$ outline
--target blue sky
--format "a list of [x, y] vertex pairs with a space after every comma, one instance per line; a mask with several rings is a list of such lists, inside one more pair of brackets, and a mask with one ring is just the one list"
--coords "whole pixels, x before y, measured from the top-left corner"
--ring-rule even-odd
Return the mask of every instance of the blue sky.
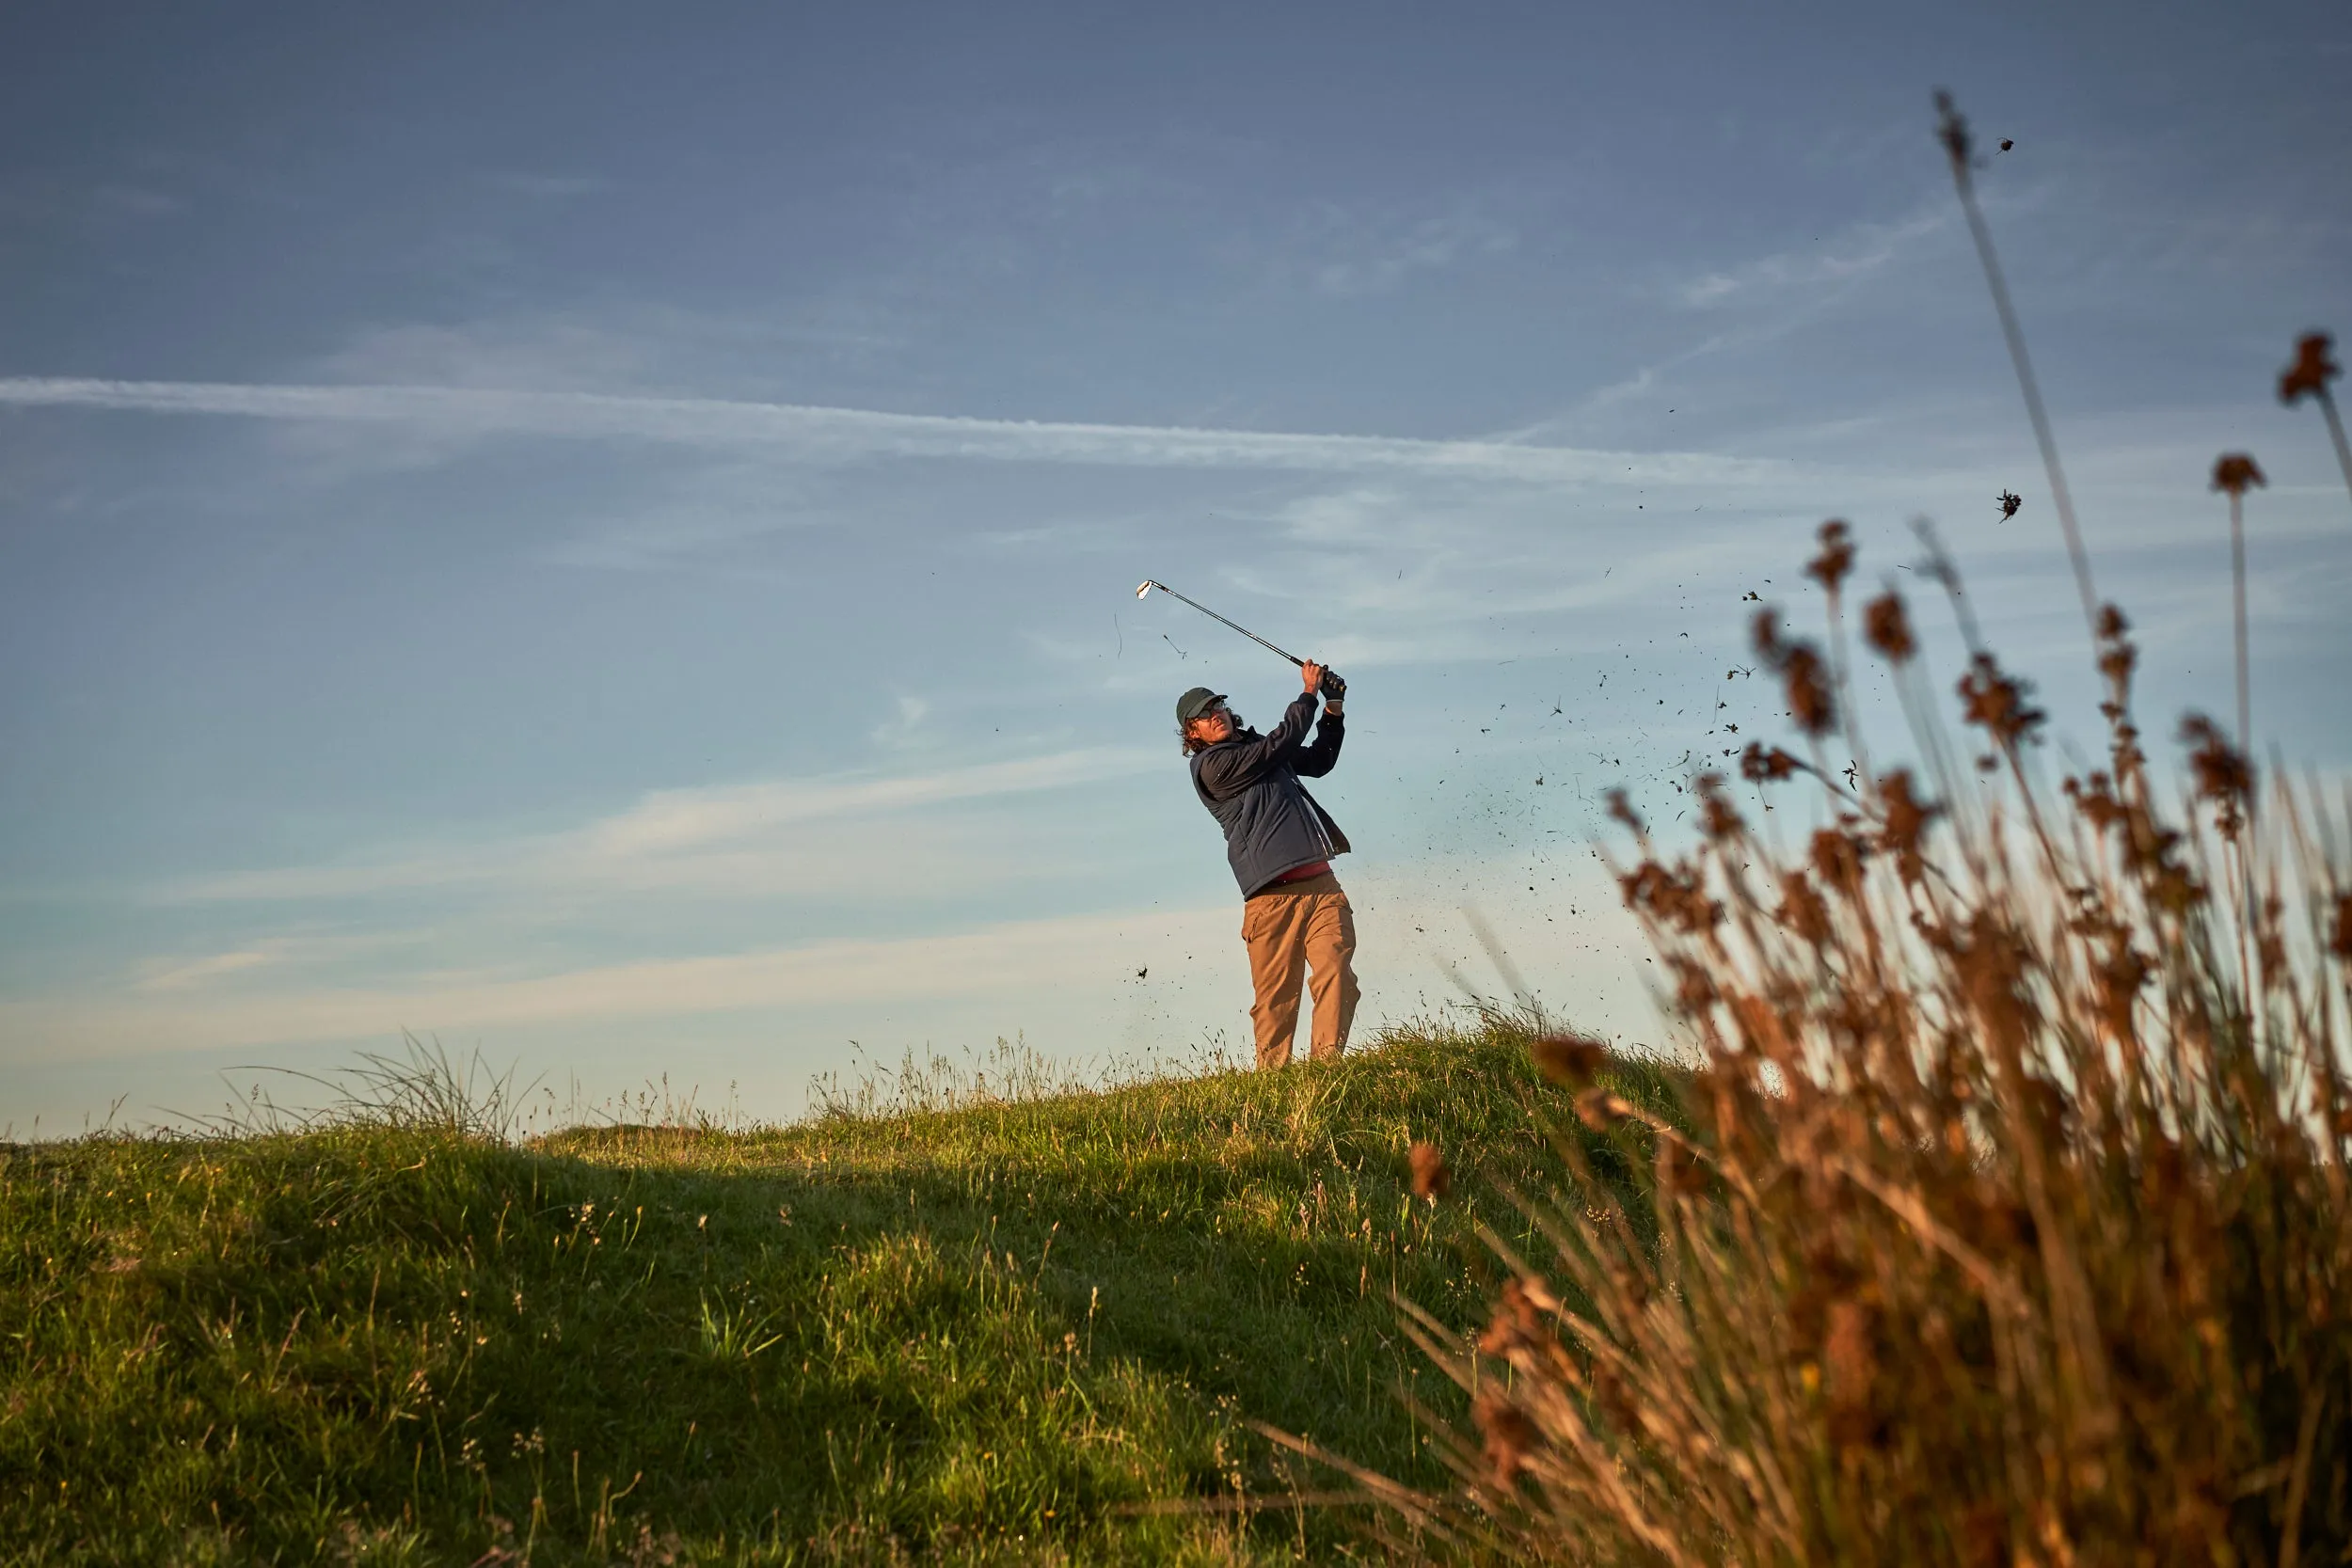
[[2016, 389], [1931, 134], [1930, 89], [1948, 85], [1996, 155], [1981, 177], [2107, 594], [2144, 629], [2150, 714], [2230, 704], [2226, 515], [2204, 483], [2216, 452], [2251, 450], [2272, 478], [2250, 506], [2258, 727], [2296, 766], [2345, 766], [2352, 518], [2315, 417], [2270, 396], [2297, 331], [2352, 327], [2352, 11], [2314, 5], [1060, 7], [14, 8], [0, 31], [0, 1117], [19, 1133], [217, 1106], [225, 1067], [329, 1068], [416, 1030], [596, 1104], [649, 1079], [786, 1117], [814, 1072], [1015, 1035], [1061, 1056], [1171, 1060], [1247, 1037], [1237, 900], [1169, 734], [1174, 693], [1205, 680], [1263, 721], [1289, 695], [1287, 667], [1135, 582], [1156, 576], [1350, 674], [1355, 725], [1324, 799], [1352, 835], [1369, 1022], [1506, 988], [1487, 945], [1563, 1015], [1654, 1040], [1642, 962], [1594, 854], [1600, 789], [1623, 782], [1664, 822], [1697, 760], [1778, 724], [1741, 657], [1747, 593], [1816, 617], [1796, 570], [1821, 517], [1851, 517], [1872, 581], [1913, 560], [1907, 519], [1937, 520], [2004, 655], [2038, 675], [2064, 733], [2093, 736], [2083, 634]]

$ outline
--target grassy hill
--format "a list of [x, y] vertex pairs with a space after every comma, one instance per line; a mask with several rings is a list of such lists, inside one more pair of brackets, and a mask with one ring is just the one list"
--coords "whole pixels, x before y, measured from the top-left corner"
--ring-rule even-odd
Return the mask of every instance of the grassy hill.
[[[303, 1133], [199, 1140], [102, 1137], [0, 1151], [0, 1553], [11, 1561], [772, 1562], [896, 1560], [1247, 1560], [1351, 1556], [1355, 1510], [1290, 1506], [1291, 1493], [1332, 1489], [1248, 1428], [1251, 1418], [1307, 1434], [1402, 1480], [1441, 1479], [1405, 1389], [1449, 1412], [1454, 1394], [1402, 1340], [1390, 1290], [1464, 1324], [1481, 1316], [1487, 1280], [1472, 1221], [1518, 1232], [1518, 1217], [1473, 1180], [1436, 1205], [1410, 1196], [1406, 1148], [1434, 1140], [1461, 1170], [1540, 1184], [1557, 1168], [1546, 1140], [1564, 1106], [1531, 1072], [1519, 1031], [1500, 1025], [1473, 1037], [1397, 1036], [1335, 1067], [1215, 1076], [935, 1111], [886, 1110], [743, 1133], [678, 1127], [581, 1128], [518, 1146], [435, 1127], [364, 1120]], [[1652, 1098], [1656, 1078], [1629, 1068], [1623, 1087]]]

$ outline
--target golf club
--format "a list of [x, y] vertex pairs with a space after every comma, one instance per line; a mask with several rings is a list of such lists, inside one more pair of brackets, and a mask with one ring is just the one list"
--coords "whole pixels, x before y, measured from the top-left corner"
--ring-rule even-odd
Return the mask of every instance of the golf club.
[[[1165, 584], [1152, 579], [1145, 579], [1135, 593], [1138, 600], [1142, 600], [1155, 588], [1199, 610], [1296, 665], [1304, 667], [1304, 660]], [[1334, 673], [1326, 668], [1320, 689], [1325, 696], [1337, 697], [1343, 693], [1345, 683]]]

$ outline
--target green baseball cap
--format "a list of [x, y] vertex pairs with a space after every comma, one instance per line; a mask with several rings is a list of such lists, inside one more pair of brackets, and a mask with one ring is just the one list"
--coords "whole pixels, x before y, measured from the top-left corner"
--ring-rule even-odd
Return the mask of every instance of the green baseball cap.
[[1184, 724], [1200, 717], [1215, 705], [1227, 700], [1226, 695], [1215, 692], [1206, 687], [1197, 687], [1187, 690], [1178, 699], [1176, 709], [1178, 723]]

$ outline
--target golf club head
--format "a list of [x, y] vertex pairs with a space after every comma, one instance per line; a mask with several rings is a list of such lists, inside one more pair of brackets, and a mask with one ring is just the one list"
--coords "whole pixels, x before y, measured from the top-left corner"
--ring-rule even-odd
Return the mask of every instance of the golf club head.
[[1136, 590], [1136, 595], [1138, 600], [1146, 598], [1150, 591], [1159, 585], [1152, 579], [1147, 579]]

